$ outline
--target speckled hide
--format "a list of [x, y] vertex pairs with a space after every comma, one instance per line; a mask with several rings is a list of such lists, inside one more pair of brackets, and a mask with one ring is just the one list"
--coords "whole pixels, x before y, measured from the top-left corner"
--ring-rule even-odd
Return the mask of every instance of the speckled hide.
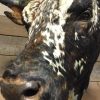
[[22, 52], [18, 55], [16, 59], [8, 65], [3, 75], [0, 79], [1, 91], [6, 100], [81, 100], [84, 92], [88, 87], [90, 75], [93, 68], [94, 63], [95, 63], [100, 51], [100, 1], [98, 0], [1, 0], [0, 2], [7, 6], [13, 10], [13, 12], [5, 12], [6, 16], [16, 23], [20, 25], [25, 25], [27, 31], [29, 35], [29, 39], [27, 42], [25, 47]]

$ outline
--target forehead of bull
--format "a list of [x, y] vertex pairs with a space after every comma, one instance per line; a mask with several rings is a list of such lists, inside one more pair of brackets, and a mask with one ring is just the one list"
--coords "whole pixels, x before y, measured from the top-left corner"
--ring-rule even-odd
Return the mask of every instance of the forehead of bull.
[[[65, 26], [68, 19], [69, 20], [72, 16], [73, 18], [73, 13], [77, 14], [76, 15], [76, 16], [85, 11], [89, 9], [88, 8], [91, 10], [92, 16], [89, 20], [93, 23], [93, 27], [95, 26], [98, 21], [97, 14], [98, 14], [97, 11], [98, 11], [97, 0], [77, 0], [41, 0], [32, 0], [34, 1], [30, 1], [26, 7], [24, 8], [23, 13], [23, 18], [27, 25], [28, 24], [30, 26], [29, 29], [29, 41], [32, 39], [34, 43], [34, 44], [38, 42], [39, 38], [38, 40], [36, 37], [39, 33], [42, 38], [42, 46], [39, 47], [43, 50], [41, 50], [41, 54], [44, 60], [48, 62], [49, 64], [57, 74], [63, 76], [63, 75], [60, 70], [64, 71], [64, 72], [66, 71], [64, 67], [65, 49], [65, 31], [63, 28], [64, 24]], [[77, 41], [78, 37], [77, 32], [75, 32], [75, 38]], [[77, 13], [77, 11], [80, 7], [80, 11]], [[75, 21], [76, 17], [72, 19]]]
[[[49, 0], [45, 0], [41, 2], [35, 1], [33, 1], [28, 4], [23, 11], [23, 15], [25, 22], [30, 23], [31, 23], [31, 26], [29, 30], [29, 39], [34, 38], [36, 34], [42, 33], [41, 34], [41, 35], [43, 38], [44, 47], [47, 48], [48, 48], [48, 50], [46, 49], [42, 50], [42, 54], [44, 59], [48, 62], [50, 66], [52, 66], [54, 71], [56, 71], [57, 68], [57, 73], [58, 75], [62, 75], [58, 68], [60, 68], [65, 71], [64, 66], [63, 68], [64, 62], [64, 55], [65, 57], [64, 50], [64, 44], [65, 32], [63, 30], [62, 26], [63, 24], [64, 26], [66, 17], [70, 16], [68, 15], [65, 16], [65, 9], [61, 6], [63, 5], [64, 7], [64, 3], [69, 2], [67, 3], [71, 3], [65, 8], [68, 9], [70, 7], [73, 1], [73, 0], [70, 1], [72, 2], [65, 1], [63, 0], [58, 2], [58, 1]], [[59, 25], [57, 22], [57, 24], [53, 22], [54, 20], [57, 21], [55, 20], [59, 21]], [[34, 42], [38, 41], [37, 40], [35, 37]], [[60, 3], [60, 6], [58, 6], [58, 3]], [[60, 10], [57, 9], [59, 8]], [[62, 18], [59, 18], [60, 17]]]

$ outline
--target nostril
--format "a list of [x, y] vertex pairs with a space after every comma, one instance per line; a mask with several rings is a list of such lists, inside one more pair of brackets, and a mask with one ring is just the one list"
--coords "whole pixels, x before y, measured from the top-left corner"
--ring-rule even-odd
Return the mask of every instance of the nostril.
[[25, 97], [30, 97], [35, 95], [39, 92], [40, 86], [38, 83], [32, 83], [31, 85], [31, 82], [29, 86], [29, 82], [27, 85], [26, 83], [27, 88], [23, 90], [22, 95]]
[[14, 78], [16, 77], [16, 73], [12, 70], [8, 69], [10, 70], [6, 70], [3, 75], [3, 78], [11, 77]]
[[25, 90], [24, 89], [23, 94], [26, 98], [27, 97], [33, 96], [37, 94], [39, 92], [37, 91], [39, 90], [30, 88]]

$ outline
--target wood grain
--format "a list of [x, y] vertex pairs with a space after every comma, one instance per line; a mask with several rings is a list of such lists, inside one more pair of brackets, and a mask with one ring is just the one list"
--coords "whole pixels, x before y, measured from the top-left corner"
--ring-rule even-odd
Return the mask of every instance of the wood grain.
[[92, 72], [90, 81], [97, 81], [98, 82], [99, 81], [100, 83], [100, 62], [96, 62], [95, 64]]
[[100, 100], [100, 82], [90, 82], [88, 89], [84, 92], [84, 95], [82, 100]]
[[100, 54], [97, 60], [99, 63], [100, 61]]
[[21, 53], [22, 49], [24, 49], [25, 44], [27, 40], [27, 38], [18, 37], [6, 36], [0, 35], [0, 54], [5, 55], [17, 55], [20, 51]]
[[0, 100], [5, 100], [2, 95], [0, 92]]
[[21, 26], [14, 23], [9, 19], [7, 17], [1, 16], [0, 17], [0, 34], [8, 35], [19, 36], [27, 37], [28, 36], [27, 32], [24, 27], [25, 26]]

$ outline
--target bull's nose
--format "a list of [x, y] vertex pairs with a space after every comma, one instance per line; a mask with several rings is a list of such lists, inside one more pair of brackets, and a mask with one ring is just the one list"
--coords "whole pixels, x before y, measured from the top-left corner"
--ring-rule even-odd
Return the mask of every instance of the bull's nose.
[[3, 75], [3, 78], [9, 78], [7, 77], [11, 78], [14, 78], [18, 75], [19, 71], [16, 71], [9, 69], [5, 71]]
[[39, 98], [41, 94], [43, 91], [43, 89], [40, 81], [35, 80], [29, 81], [24, 81], [24, 82], [17, 80], [13, 81], [12, 79], [12, 83], [10, 80], [10, 83], [3, 81], [6, 83], [2, 83], [1, 86], [1, 91], [3, 95], [5, 98], [5, 99], [10, 100], [39, 100]]

